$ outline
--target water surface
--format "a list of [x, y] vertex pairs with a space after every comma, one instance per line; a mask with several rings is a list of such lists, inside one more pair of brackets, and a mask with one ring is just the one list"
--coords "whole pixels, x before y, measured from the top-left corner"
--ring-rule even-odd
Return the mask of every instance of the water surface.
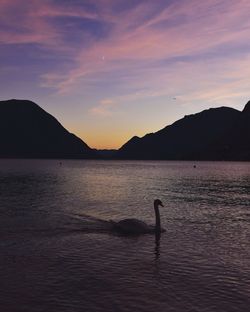
[[[0, 295], [0, 309], [5, 312], [68, 311], [178, 311], [216, 312], [247, 311], [250, 304], [250, 251], [249, 247], [250, 221], [250, 163], [222, 162], [106, 161], [63, 160], [61, 165], [59, 160], [0, 160]], [[161, 211], [162, 223], [166, 230], [158, 242], [153, 235], [133, 237], [121, 236], [111, 232], [106, 226], [109, 220], [118, 220], [128, 217], [133, 217], [154, 224], [153, 203], [154, 198], [160, 198], [165, 206]]]

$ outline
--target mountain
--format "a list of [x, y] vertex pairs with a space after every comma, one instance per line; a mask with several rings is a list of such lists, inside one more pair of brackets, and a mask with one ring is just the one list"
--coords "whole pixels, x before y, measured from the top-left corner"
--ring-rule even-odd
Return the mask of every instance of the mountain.
[[155, 133], [148, 134], [141, 138], [134, 137], [121, 147], [116, 156], [121, 159], [144, 159], [189, 160], [250, 160], [250, 142], [249, 137], [250, 133], [249, 129], [250, 121], [250, 103], [249, 101], [242, 112], [229, 107], [212, 108], [193, 115], [186, 116], [172, 124]]
[[239, 117], [221, 141], [220, 147], [220, 151], [222, 151], [224, 159], [233, 160], [246, 160], [250, 161], [250, 100], [245, 106], [242, 112]]
[[243, 160], [250, 161], [250, 100], [246, 105], [242, 112], [232, 108], [224, 107], [208, 109], [199, 113], [187, 116], [166, 127], [155, 133], [148, 134], [141, 138], [135, 136], [125, 144], [118, 151], [112, 150], [94, 150], [76, 136], [65, 129], [53, 116], [49, 114], [33, 102], [26, 100], [9, 100], [7, 101], [0, 101], [0, 158], [73, 158], [134, 159], [191, 160]]
[[95, 150], [97, 155], [100, 157], [98, 158], [105, 159], [115, 159], [115, 158], [117, 151], [118, 150], [112, 149], [98, 149], [100, 150]]
[[25, 157], [30, 158], [91, 158], [95, 156], [95, 152], [85, 143], [75, 135], [69, 132], [51, 115], [45, 111], [32, 101], [24, 100], [13, 100], [0, 101], [0, 157], [13, 158]]

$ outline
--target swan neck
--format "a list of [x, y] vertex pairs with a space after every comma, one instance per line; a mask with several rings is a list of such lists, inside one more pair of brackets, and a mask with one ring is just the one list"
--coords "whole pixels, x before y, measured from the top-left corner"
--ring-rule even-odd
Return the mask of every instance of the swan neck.
[[161, 230], [160, 214], [158, 205], [154, 204], [155, 216], [156, 221], [155, 230], [158, 232], [162, 231]]

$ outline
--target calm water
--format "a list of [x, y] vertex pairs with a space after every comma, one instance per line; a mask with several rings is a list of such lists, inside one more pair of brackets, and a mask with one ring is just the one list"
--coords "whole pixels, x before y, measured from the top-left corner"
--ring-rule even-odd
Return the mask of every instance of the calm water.
[[[140, 311], [215, 312], [248, 311], [250, 304], [250, 250], [249, 245], [250, 223], [250, 163], [196, 162], [196, 169], [193, 162], [87, 161], [63, 161], [61, 166], [57, 160], [0, 160], [0, 311], [6, 312], [67, 311]], [[159, 242], [150, 234], [137, 237], [127, 237], [116, 235], [107, 229], [108, 219], [118, 220], [128, 217], [135, 217], [154, 224], [153, 202], [154, 198], [160, 198], [166, 206], [161, 209], [162, 224], [166, 229]]]

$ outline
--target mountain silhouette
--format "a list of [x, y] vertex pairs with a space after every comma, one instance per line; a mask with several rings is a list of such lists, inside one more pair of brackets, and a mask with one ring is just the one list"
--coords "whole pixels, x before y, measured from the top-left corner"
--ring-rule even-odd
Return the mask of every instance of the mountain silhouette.
[[117, 151], [113, 150], [96, 150], [92, 149], [78, 137], [68, 131], [51, 115], [45, 111], [31, 100], [14, 100], [0, 101], [0, 157], [11, 158], [78, 158], [133, 159], [186, 160], [239, 160], [250, 161], [250, 100], [246, 105], [242, 112], [228, 107], [212, 108], [193, 115], [189, 115], [154, 133], [148, 134], [141, 138], [134, 136]]
[[51, 115], [45, 111], [32, 101], [24, 100], [13, 100], [0, 101], [0, 157], [13, 158], [17, 157], [38, 158], [90, 158], [95, 157], [95, 152], [85, 143], [75, 135], [69, 132]]
[[242, 112], [228, 107], [212, 108], [193, 115], [186, 116], [172, 124], [155, 133], [148, 134], [141, 138], [135, 136], [120, 148], [117, 153], [117, 157], [121, 159], [137, 159], [182, 160], [250, 160], [250, 103], [249, 101]]
[[220, 143], [220, 148], [217, 149], [221, 154], [224, 159], [231, 160], [250, 160], [250, 100], [245, 106], [242, 112], [237, 119], [225, 136], [222, 139]]

